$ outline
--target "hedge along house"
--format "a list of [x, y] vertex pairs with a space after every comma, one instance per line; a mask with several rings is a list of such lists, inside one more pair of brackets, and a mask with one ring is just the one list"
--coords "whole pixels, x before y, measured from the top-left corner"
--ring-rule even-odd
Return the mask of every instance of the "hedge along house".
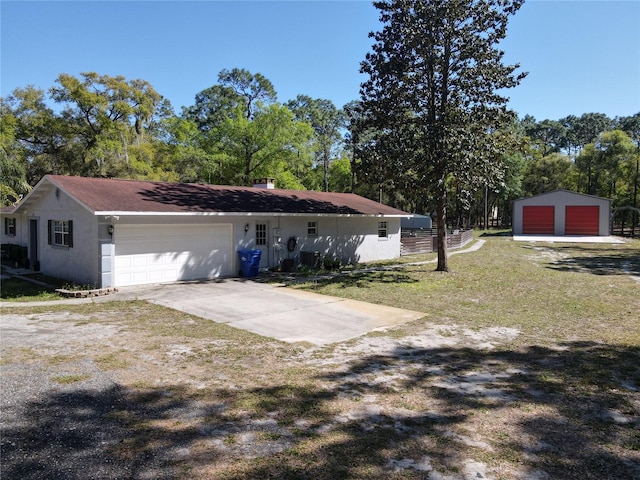
[[410, 214], [353, 194], [275, 189], [272, 180], [263, 179], [262, 188], [172, 183], [46, 175], [14, 209], [2, 212], [5, 220], [1, 242], [26, 245], [30, 262], [46, 274], [79, 283], [107, 287], [236, 276], [241, 268], [237, 250], [261, 249], [261, 269], [276, 267], [285, 259], [298, 259], [307, 252], [330, 256], [347, 263], [392, 259], [400, 256], [400, 219]]
[[610, 232], [610, 200], [589, 195], [563, 190], [557, 190], [527, 198], [518, 199], [513, 202], [513, 215], [512, 225], [513, 235], [545, 235], [568, 236], [608, 236]]

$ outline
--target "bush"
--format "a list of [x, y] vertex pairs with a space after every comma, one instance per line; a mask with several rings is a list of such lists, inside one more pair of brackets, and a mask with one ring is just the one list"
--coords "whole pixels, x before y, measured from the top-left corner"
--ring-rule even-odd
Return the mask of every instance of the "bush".
[[2, 262], [7, 264], [11, 266], [28, 266], [28, 262], [27, 247], [15, 244], [2, 244], [0, 248], [1, 248], [2, 252]]
[[339, 269], [341, 264], [340, 260], [330, 256], [326, 256], [323, 261], [323, 265], [326, 270], [335, 270]]

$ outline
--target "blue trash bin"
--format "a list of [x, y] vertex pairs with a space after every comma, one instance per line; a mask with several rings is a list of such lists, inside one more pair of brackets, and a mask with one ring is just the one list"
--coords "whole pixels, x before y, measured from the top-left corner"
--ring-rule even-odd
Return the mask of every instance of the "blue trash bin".
[[259, 275], [259, 268], [261, 257], [261, 250], [239, 250], [238, 253], [239, 259], [241, 264], [242, 276], [247, 278], [256, 277]]

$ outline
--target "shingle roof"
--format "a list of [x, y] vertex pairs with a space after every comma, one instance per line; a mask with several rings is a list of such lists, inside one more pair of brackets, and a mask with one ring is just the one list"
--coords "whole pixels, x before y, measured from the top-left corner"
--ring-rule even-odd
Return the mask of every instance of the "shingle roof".
[[266, 189], [247, 187], [157, 182], [50, 175], [44, 178], [80, 202], [93, 212], [217, 213], [272, 213], [297, 214], [371, 215], [404, 216], [409, 215], [402, 211], [354, 194], [276, 189]]

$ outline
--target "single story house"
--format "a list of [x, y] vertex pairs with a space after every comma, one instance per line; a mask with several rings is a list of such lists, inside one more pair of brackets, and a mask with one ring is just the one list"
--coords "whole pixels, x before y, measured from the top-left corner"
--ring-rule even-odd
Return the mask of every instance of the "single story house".
[[607, 236], [610, 232], [610, 200], [590, 195], [560, 189], [531, 197], [518, 199], [513, 202], [512, 230], [514, 235], [546, 235], [569, 236], [573, 235], [584, 236]]
[[354, 194], [275, 189], [273, 179], [262, 179], [253, 187], [207, 185], [46, 175], [18, 205], [10, 209], [4, 209], [1, 242], [27, 246], [29, 262], [45, 274], [100, 288], [235, 276], [242, 270], [238, 250], [249, 249], [261, 251], [260, 270], [276, 267], [284, 260], [299, 259], [305, 255], [330, 256], [346, 264], [391, 259], [400, 257], [401, 218], [410, 214]]

